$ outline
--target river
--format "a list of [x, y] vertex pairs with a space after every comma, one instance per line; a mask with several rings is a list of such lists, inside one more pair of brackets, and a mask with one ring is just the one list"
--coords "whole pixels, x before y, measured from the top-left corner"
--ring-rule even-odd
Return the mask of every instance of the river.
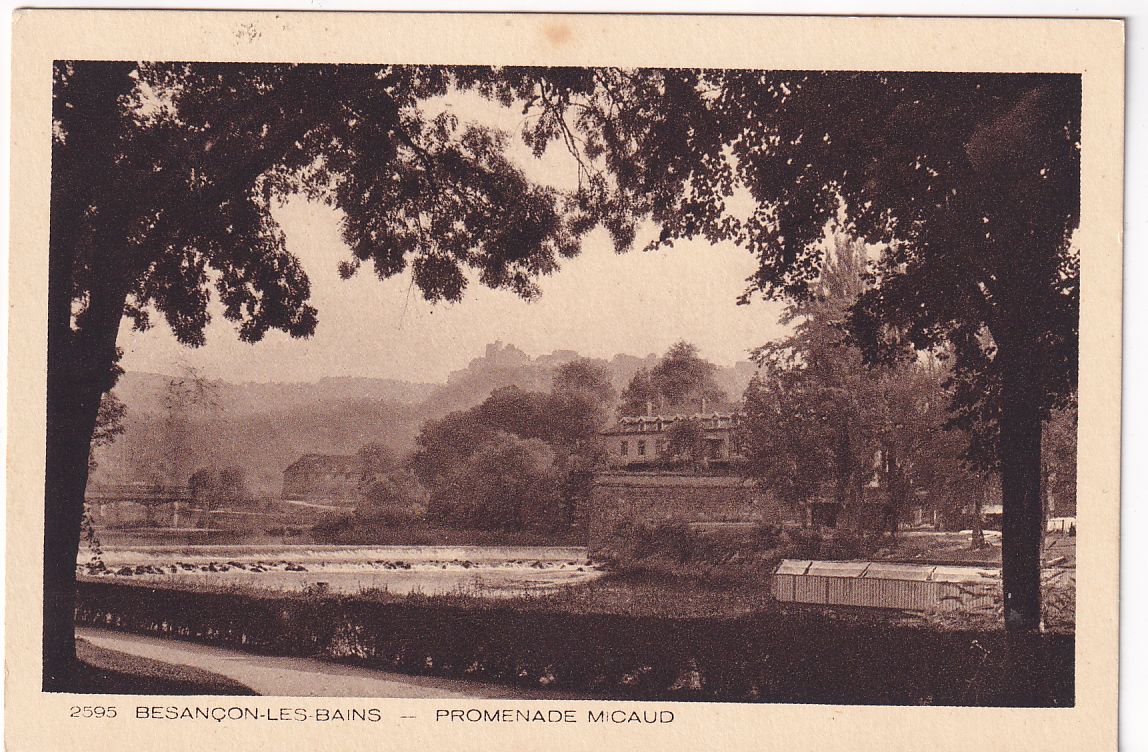
[[590, 580], [603, 574], [583, 547], [536, 546], [368, 546], [293, 544], [218, 545], [125, 545], [104, 547], [101, 567], [89, 566], [90, 552], [82, 551], [78, 559], [80, 576], [101, 579], [154, 582], [171, 586], [233, 586], [270, 591], [301, 591], [309, 588], [341, 593], [355, 593], [373, 588], [398, 594], [416, 593], [433, 594], [461, 593], [494, 598], [549, 591]]

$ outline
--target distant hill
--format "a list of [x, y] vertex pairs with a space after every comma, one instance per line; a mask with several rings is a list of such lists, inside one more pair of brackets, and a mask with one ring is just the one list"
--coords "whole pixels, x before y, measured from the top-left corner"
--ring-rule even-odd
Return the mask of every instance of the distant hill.
[[[580, 356], [577, 352], [564, 350], [533, 358], [515, 346], [496, 342], [461, 370], [451, 373], [444, 384], [413, 383], [399, 380], [366, 378], [324, 378], [314, 382], [282, 383], [233, 383], [221, 380], [208, 381], [207, 399], [180, 412], [165, 408], [171, 382], [179, 376], [133, 372], [123, 374], [114, 392], [128, 407], [124, 433], [112, 445], [97, 449], [95, 482], [119, 483], [140, 480], [183, 483], [197, 467], [242, 466], [254, 493], [272, 496], [279, 495], [283, 469], [305, 452], [351, 454], [366, 443], [379, 442], [401, 455], [412, 450], [423, 422], [480, 404], [494, 389], [514, 385], [529, 391], [549, 391], [555, 368]], [[650, 368], [658, 361], [655, 354], [639, 357], [622, 354], [609, 359], [594, 359], [608, 368], [619, 393], [639, 368]], [[747, 361], [730, 368], [718, 368], [718, 384], [734, 398], [740, 397], [755, 370]]]
[[[494, 389], [514, 385], [529, 391], [546, 391], [550, 389], [554, 372], [561, 365], [581, 357], [576, 351], [560, 350], [533, 358], [513, 345], [496, 342], [487, 345], [483, 355], [472, 360], [465, 369], [453, 372], [448, 377], [447, 382], [434, 390], [429, 401], [442, 408], [442, 413], [469, 408], [485, 399]], [[622, 354], [609, 360], [594, 358], [590, 360], [606, 367], [611, 374], [614, 386], [620, 393], [639, 368], [651, 368], [659, 358], [654, 353], [641, 358]]]
[[[285, 411], [318, 404], [364, 400], [374, 400], [405, 404], [418, 404], [424, 401], [439, 387], [435, 384], [418, 383], [389, 379], [350, 377], [325, 377], [316, 382], [255, 382], [233, 383], [221, 380], [208, 380], [210, 389], [221, 404], [241, 412], [270, 412]], [[120, 399], [130, 406], [146, 412], [162, 411], [165, 391], [172, 380], [182, 376], [139, 372], [128, 372], [122, 375], [115, 390]]]

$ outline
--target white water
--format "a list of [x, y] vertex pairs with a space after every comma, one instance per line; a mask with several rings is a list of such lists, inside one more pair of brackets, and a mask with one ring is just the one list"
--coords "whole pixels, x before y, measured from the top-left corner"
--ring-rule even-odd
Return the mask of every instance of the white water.
[[[104, 579], [141, 580], [167, 584], [236, 585], [259, 590], [298, 590], [319, 586], [334, 592], [353, 593], [368, 589], [384, 589], [396, 593], [422, 592], [428, 594], [459, 592], [496, 597], [549, 590], [594, 579], [602, 572], [589, 561], [585, 548], [532, 546], [362, 546], [273, 544], [269, 545], [187, 545], [106, 547], [103, 554], [104, 572], [91, 572], [81, 565], [81, 574]], [[81, 552], [79, 564], [87, 564], [87, 552]]]

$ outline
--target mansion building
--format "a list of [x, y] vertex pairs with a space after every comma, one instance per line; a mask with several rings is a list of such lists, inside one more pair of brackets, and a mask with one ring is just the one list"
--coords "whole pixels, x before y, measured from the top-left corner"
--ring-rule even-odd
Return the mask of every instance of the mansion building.
[[609, 465], [620, 470], [650, 468], [663, 465], [672, 460], [668, 435], [671, 428], [675, 423], [685, 420], [693, 420], [700, 424], [704, 432], [702, 456], [698, 460], [706, 466], [717, 467], [727, 466], [739, 457], [734, 433], [741, 423], [741, 414], [734, 412], [714, 412], [709, 414], [699, 413], [691, 415], [650, 415], [619, 418], [615, 424], [601, 433], [607, 453]]
[[[591, 547], [607, 540], [620, 525], [635, 524], [653, 525], [680, 524], [705, 527], [754, 524], [769, 519], [780, 519], [782, 511], [775, 502], [761, 493], [752, 480], [742, 476], [734, 465], [740, 457], [736, 435], [743, 417], [739, 412], [706, 412], [703, 403], [702, 412], [690, 414], [654, 414], [653, 405], [648, 405], [646, 415], [622, 417], [600, 434], [606, 452], [608, 469], [597, 472], [587, 517]], [[671, 430], [679, 421], [695, 421], [702, 429], [693, 457], [685, 459], [671, 448]]]

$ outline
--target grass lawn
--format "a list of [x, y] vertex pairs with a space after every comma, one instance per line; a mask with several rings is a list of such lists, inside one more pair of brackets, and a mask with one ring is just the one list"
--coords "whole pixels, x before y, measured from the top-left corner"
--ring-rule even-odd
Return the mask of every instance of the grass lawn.
[[394, 594], [381, 590], [365, 590], [346, 598], [353, 600], [447, 607], [476, 611], [505, 610], [581, 615], [588, 614], [629, 617], [676, 619], [736, 619], [755, 615], [818, 612], [826, 619], [851, 623], [902, 624], [924, 624], [922, 615], [883, 609], [861, 609], [778, 603], [772, 596], [767, 578], [755, 579], [753, 569], [718, 580], [652, 570], [613, 574], [585, 583], [545, 592], [532, 592], [513, 597], [485, 598], [480, 593], [461, 590], [446, 594]]
[[256, 695], [253, 690], [229, 678], [190, 666], [170, 664], [98, 647], [82, 640], [77, 640], [76, 649], [80, 665], [71, 690], [78, 693], [105, 694], [233, 695]]
[[429, 596], [408, 595], [400, 597], [409, 600], [425, 599], [468, 608], [500, 608], [580, 614], [584, 613], [673, 618], [734, 618], [752, 613], [777, 610], [778, 605], [769, 594], [768, 582], [754, 583], [743, 581], [727, 584], [718, 584], [693, 578], [655, 572], [609, 574], [599, 579], [546, 592], [530, 593], [508, 598], [481, 598], [479, 593], [460, 592], [456, 594]]

